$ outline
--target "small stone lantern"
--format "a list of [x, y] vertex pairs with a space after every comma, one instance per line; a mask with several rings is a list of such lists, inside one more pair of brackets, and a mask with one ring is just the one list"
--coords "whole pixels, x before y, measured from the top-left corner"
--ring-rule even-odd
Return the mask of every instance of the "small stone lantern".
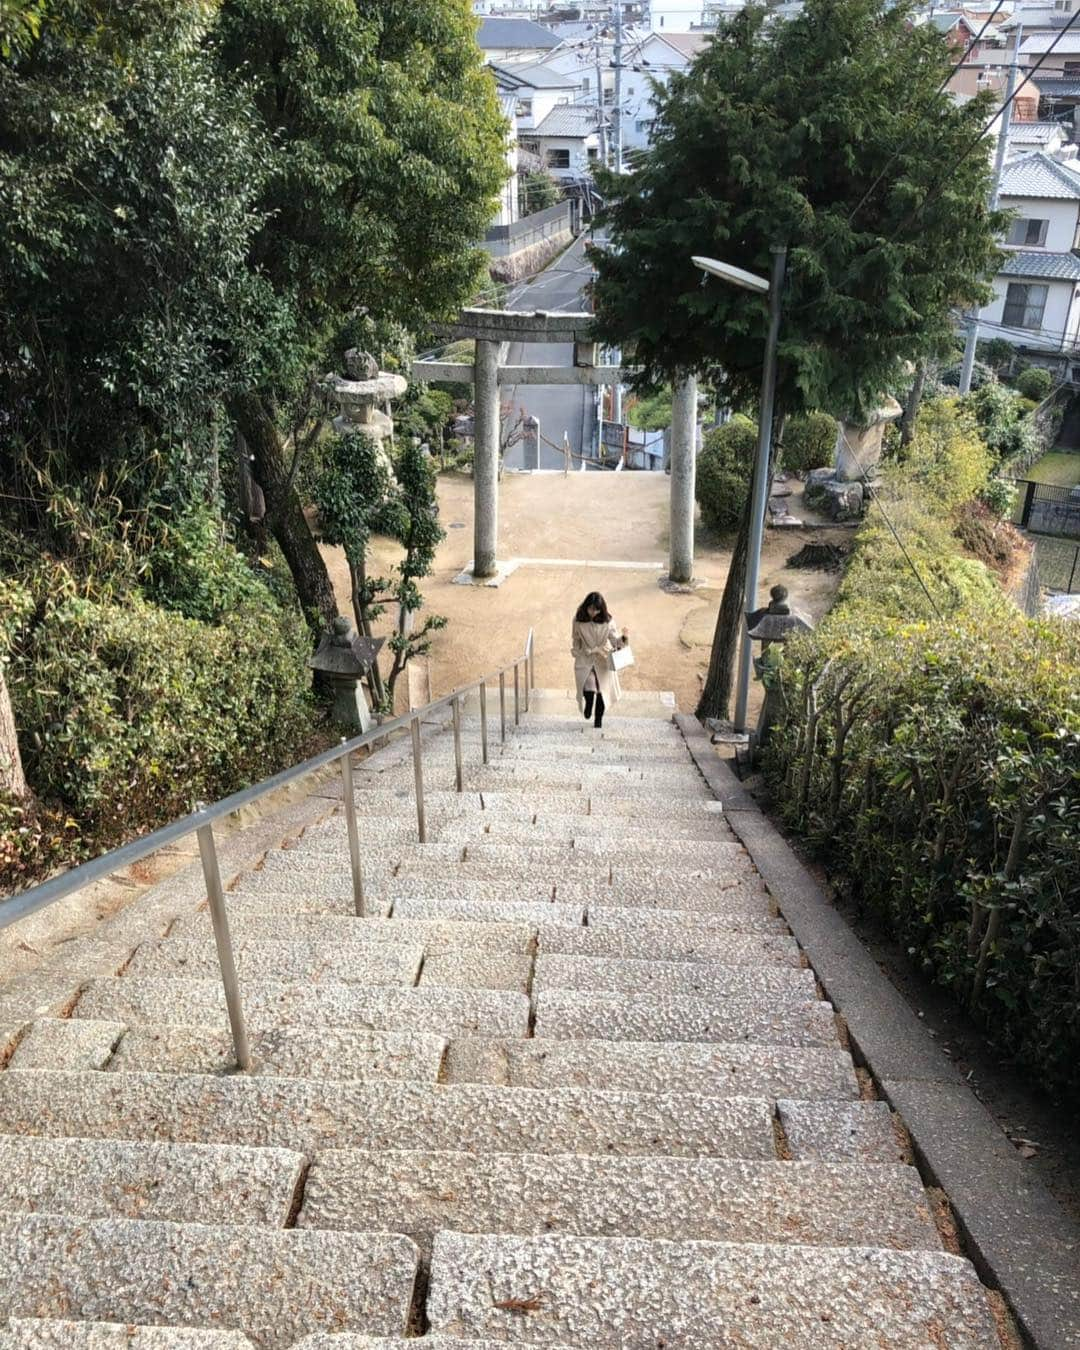
[[334, 686], [335, 698], [332, 713], [333, 718], [354, 733], [366, 733], [374, 724], [359, 680], [372, 668], [385, 639], [356, 636], [350, 621], [345, 616], [334, 619], [332, 631], [324, 634], [316, 654], [308, 661], [309, 667], [328, 676]]
[[762, 642], [762, 655], [754, 660], [755, 672], [765, 685], [765, 695], [754, 739], [759, 746], [767, 741], [770, 730], [778, 721], [783, 709], [783, 695], [769, 676], [770, 669], [775, 668], [779, 652], [770, 660], [765, 654], [775, 643], [780, 646], [792, 639], [813, 630], [813, 624], [809, 617], [789, 606], [787, 588], [778, 584], [770, 590], [770, 605], [747, 616], [749, 639]]

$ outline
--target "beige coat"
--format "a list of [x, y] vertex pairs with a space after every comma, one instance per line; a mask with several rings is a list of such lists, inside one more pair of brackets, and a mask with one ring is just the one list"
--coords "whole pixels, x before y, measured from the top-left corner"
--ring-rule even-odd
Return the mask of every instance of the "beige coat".
[[622, 696], [617, 672], [612, 670], [608, 659], [612, 651], [625, 645], [613, 620], [607, 623], [579, 622], [575, 620], [572, 626], [572, 653], [574, 664], [578, 708], [584, 711], [584, 688], [590, 672], [595, 670], [598, 688], [608, 709]]

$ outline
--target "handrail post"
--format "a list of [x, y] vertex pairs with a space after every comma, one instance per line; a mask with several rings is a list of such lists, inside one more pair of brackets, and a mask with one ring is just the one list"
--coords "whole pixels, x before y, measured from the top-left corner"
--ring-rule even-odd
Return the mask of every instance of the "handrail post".
[[427, 843], [424, 795], [424, 787], [419, 716], [414, 716], [411, 723], [411, 730], [418, 832], [419, 843]]
[[241, 1069], [246, 1071], [251, 1069], [251, 1053], [240, 998], [240, 994], [212, 825], [208, 824], [196, 829], [204, 877], [217, 949], [236, 1060]]
[[455, 767], [455, 781], [456, 791], [461, 794], [464, 786], [461, 731], [462, 727], [462, 702], [460, 695], [452, 700], [452, 719]]
[[499, 675], [500, 724], [500, 735], [501, 743], [505, 744], [506, 740], [507, 724], [507, 699], [505, 671], [501, 671]]
[[489, 762], [488, 728], [487, 717], [487, 688], [486, 681], [482, 680], [479, 686], [482, 757], [482, 763], [486, 766]]
[[[342, 757], [342, 768], [345, 812], [347, 828], [354, 899], [355, 916], [363, 918], [365, 909], [363, 879], [360, 855], [351, 755], [346, 751]], [[341, 745], [347, 745], [346, 739], [342, 738]]]
[[513, 668], [514, 692], [514, 721], [515, 727], [520, 726], [520, 694], [519, 690], [520, 680], [520, 661], [515, 661]]

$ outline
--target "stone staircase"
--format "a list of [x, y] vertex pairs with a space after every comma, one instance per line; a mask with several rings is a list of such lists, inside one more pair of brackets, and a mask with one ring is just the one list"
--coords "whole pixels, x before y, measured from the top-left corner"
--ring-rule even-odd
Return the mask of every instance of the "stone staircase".
[[[106, 942], [94, 970], [55, 973], [35, 994], [39, 1014], [8, 1032], [9, 1058], [0, 1078], [0, 1347], [4, 1350], [287, 1350], [387, 1350], [414, 1338], [434, 1347], [793, 1347], [983, 1350], [1000, 1345], [988, 1298], [969, 1262], [944, 1250], [928, 1197], [885, 1104], [864, 1098], [837, 1019], [663, 708], [654, 717], [611, 718], [601, 734], [572, 716], [532, 716], [454, 793], [452, 738], [437, 735], [425, 749], [429, 844], [416, 844], [411, 762], [394, 747], [356, 770], [369, 918], [353, 917], [344, 817], [337, 814], [242, 877], [227, 898], [255, 1064], [250, 1075], [235, 1071], [209, 915], [191, 912], [122, 954]], [[464, 722], [471, 763], [478, 761], [478, 726]], [[18, 1001], [0, 991], [8, 1022]]]

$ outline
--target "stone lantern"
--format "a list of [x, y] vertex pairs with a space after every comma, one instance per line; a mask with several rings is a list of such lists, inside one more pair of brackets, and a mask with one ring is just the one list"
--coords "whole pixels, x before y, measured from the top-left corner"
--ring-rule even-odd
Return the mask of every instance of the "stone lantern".
[[348, 618], [339, 617], [334, 620], [332, 631], [324, 634], [316, 654], [308, 661], [309, 667], [326, 675], [333, 684], [335, 699], [332, 712], [333, 718], [354, 733], [365, 733], [372, 728], [373, 722], [360, 681], [373, 665], [385, 639], [357, 636]]
[[747, 615], [748, 638], [762, 643], [762, 655], [756, 658], [754, 663], [757, 676], [765, 684], [765, 696], [755, 735], [757, 745], [767, 742], [769, 732], [779, 719], [783, 706], [783, 697], [769, 673], [775, 673], [781, 653], [776, 651], [771, 658], [765, 654], [775, 645], [780, 646], [804, 633], [813, 632], [813, 624], [809, 617], [788, 605], [788, 589], [780, 584], [771, 589], [769, 606]]
[[377, 363], [369, 354], [351, 349], [345, 354], [347, 377], [334, 374], [327, 375], [322, 382], [331, 400], [339, 405], [341, 412], [334, 422], [335, 429], [342, 435], [357, 431], [365, 432], [380, 445], [393, 434], [393, 421], [387, 410], [393, 400], [401, 398], [409, 386], [403, 376], [379, 371]]

